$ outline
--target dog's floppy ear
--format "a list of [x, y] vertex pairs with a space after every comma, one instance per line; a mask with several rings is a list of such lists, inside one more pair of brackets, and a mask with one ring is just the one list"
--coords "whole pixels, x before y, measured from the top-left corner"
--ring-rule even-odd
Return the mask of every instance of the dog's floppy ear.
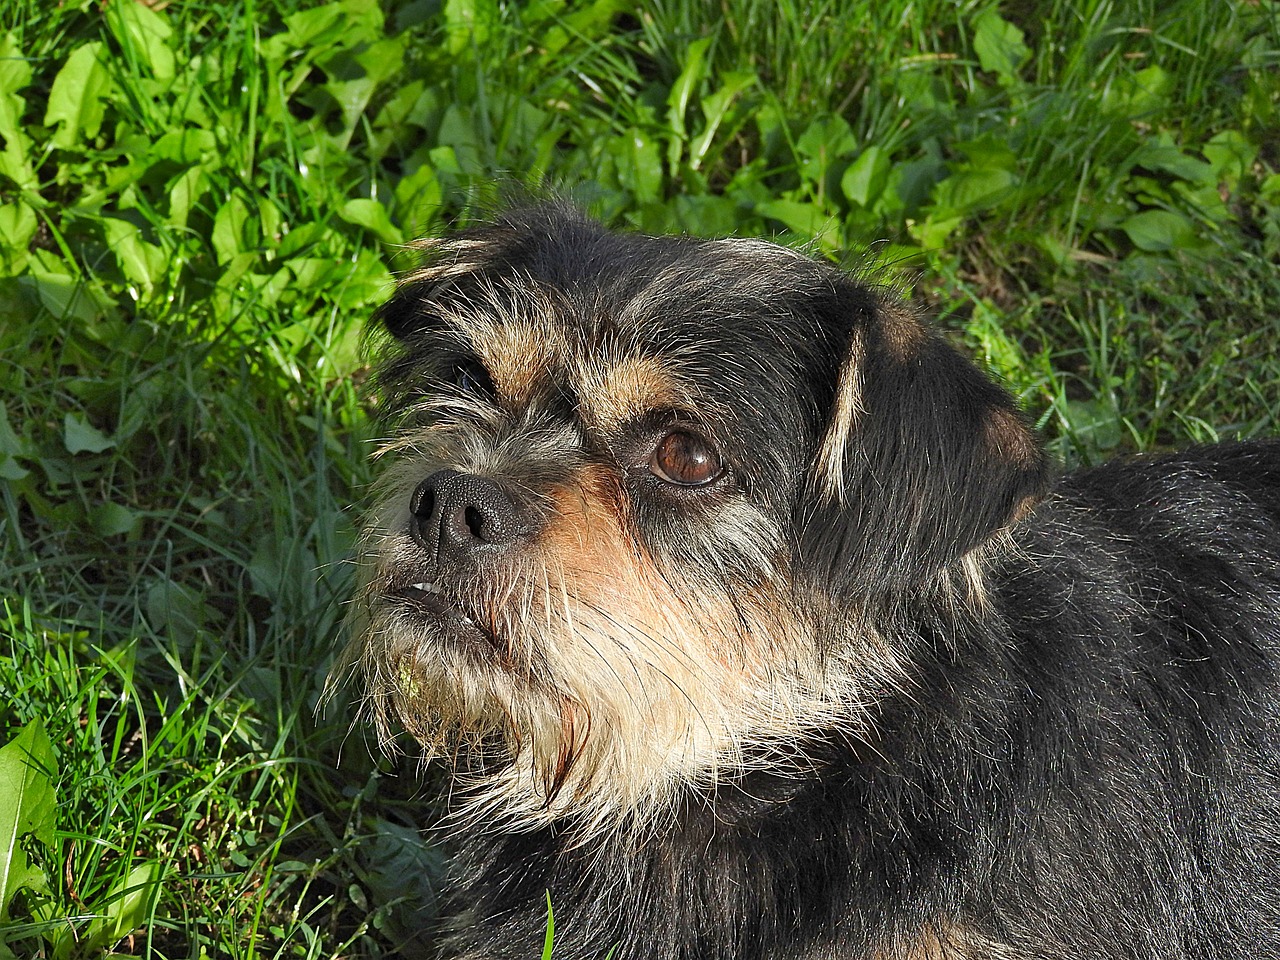
[[895, 588], [911, 590], [1012, 523], [1043, 493], [1047, 479], [1047, 461], [1036, 437], [1023, 420], [1012, 397], [926, 325], [909, 305], [861, 290], [849, 294], [854, 320], [837, 377], [830, 413], [814, 464], [814, 496], [805, 539], [834, 567], [829, 572], [848, 587], [872, 593]]
[[437, 322], [431, 301], [447, 292], [457, 299], [475, 295], [473, 289], [486, 272], [499, 271], [503, 266], [514, 231], [506, 224], [476, 228], [441, 238], [428, 238], [415, 241], [408, 248], [418, 253], [420, 261], [415, 268], [400, 278], [391, 298], [374, 313], [373, 326], [401, 341], [410, 340]]
[[495, 215], [490, 222], [480, 223], [441, 237], [421, 239], [408, 246], [420, 257], [417, 267], [401, 277], [390, 300], [374, 316], [374, 326], [401, 341], [411, 340], [434, 323], [433, 301], [444, 299], [463, 301], [480, 299], [491, 282], [500, 277], [516, 277], [529, 270], [547, 266], [539, 261], [539, 251], [556, 246], [572, 252], [602, 232], [601, 227], [569, 203], [551, 202], [533, 205], [515, 206]]

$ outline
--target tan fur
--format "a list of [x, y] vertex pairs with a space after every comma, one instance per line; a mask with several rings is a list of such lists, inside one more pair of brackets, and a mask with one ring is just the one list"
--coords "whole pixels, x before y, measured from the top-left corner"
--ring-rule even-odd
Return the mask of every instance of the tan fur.
[[926, 928], [916, 942], [901, 950], [882, 951], [876, 955], [875, 960], [1030, 960], [1025, 955], [962, 926], [948, 924], [940, 929], [935, 927]]
[[562, 365], [566, 350], [562, 342], [549, 335], [547, 330], [521, 323], [492, 324], [488, 330], [474, 332], [472, 336], [479, 356], [489, 372], [499, 396], [512, 407], [524, 407], [538, 396], [550, 373]]
[[862, 398], [863, 386], [862, 368], [865, 350], [862, 331], [856, 328], [851, 334], [848, 348], [841, 365], [831, 420], [819, 446], [815, 462], [815, 470], [818, 480], [834, 503], [843, 503], [845, 496], [845, 457], [852, 438], [865, 411]]

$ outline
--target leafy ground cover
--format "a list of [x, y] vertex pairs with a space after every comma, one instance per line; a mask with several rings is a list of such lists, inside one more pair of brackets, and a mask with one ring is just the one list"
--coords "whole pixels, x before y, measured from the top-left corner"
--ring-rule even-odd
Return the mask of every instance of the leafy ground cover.
[[392, 0], [188, 0], [174, 4], [10, 1], [0, 12], [0, 743], [0, 958], [141, 955], [156, 957], [379, 957], [413, 937], [413, 912], [430, 903], [440, 858], [415, 833], [426, 808], [415, 769], [374, 758], [341, 709], [316, 712], [321, 685], [339, 634], [353, 511], [368, 477], [358, 329], [390, 285], [400, 242], [480, 211], [506, 186], [567, 191], [610, 222], [653, 231], [774, 236], [831, 255], [867, 249], [938, 309], [950, 329], [1021, 393], [1060, 457], [1082, 463], [1118, 451], [1275, 432], [1280, 389], [1280, 7], [1272, 0], [764, 2]]

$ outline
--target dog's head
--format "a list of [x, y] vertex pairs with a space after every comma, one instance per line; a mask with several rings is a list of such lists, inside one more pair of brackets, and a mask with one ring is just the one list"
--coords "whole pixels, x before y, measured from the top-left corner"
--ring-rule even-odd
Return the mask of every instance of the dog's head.
[[1009, 397], [957, 354], [899, 300], [792, 251], [760, 241], [698, 241], [611, 233], [564, 206], [513, 211], [489, 226], [421, 244], [426, 262], [403, 280], [376, 320], [384, 341], [379, 371], [383, 408], [396, 431], [382, 451], [388, 463], [364, 531], [350, 662], [364, 677], [367, 710], [386, 732], [398, 725], [469, 770], [473, 796], [525, 821], [576, 813], [603, 824], [657, 809], [679, 789], [811, 730], [858, 724], [886, 689], [910, 681], [892, 638], [878, 627], [884, 610], [942, 592], [958, 603], [981, 603], [980, 553], [1041, 489], [1044, 459]]

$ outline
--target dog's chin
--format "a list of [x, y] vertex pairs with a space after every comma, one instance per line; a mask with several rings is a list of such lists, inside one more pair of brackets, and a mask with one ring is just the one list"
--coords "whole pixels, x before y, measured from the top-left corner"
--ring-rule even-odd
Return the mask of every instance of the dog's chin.
[[515, 644], [512, 637], [477, 605], [429, 580], [404, 578], [367, 594], [359, 658], [353, 662], [367, 680], [363, 714], [374, 723], [384, 748], [395, 750], [402, 734], [407, 734], [430, 754], [454, 758], [460, 748], [496, 738], [512, 745], [526, 738], [527, 717], [545, 713], [547, 696], [532, 680], [528, 655], [513, 659], [513, 649], [527, 650], [529, 640]]

